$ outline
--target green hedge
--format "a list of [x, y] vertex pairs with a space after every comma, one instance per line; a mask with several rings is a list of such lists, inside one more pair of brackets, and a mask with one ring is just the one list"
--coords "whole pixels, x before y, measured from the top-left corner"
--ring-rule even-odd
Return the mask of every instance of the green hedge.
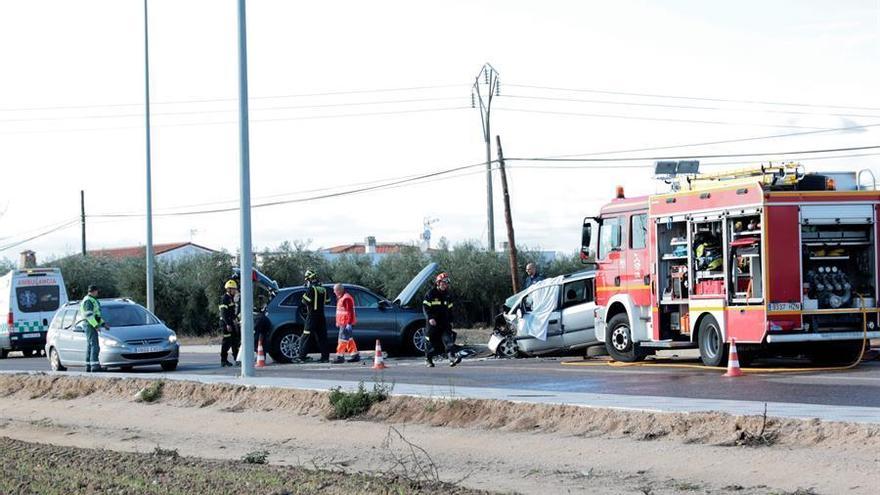
[[[278, 282], [281, 287], [301, 285], [305, 269], [316, 269], [324, 282], [343, 282], [365, 286], [390, 299], [396, 296], [411, 279], [430, 261], [436, 261], [452, 278], [454, 294], [459, 302], [456, 311], [456, 323], [463, 326], [490, 323], [504, 300], [512, 293], [507, 255], [485, 252], [475, 243], [461, 243], [450, 249], [440, 249], [427, 254], [413, 248], [384, 256], [375, 264], [366, 255], [345, 255], [329, 260], [323, 254], [311, 250], [303, 243], [284, 243], [276, 249], [262, 253], [257, 268]], [[234, 258], [227, 252], [172, 262], [157, 262], [154, 281], [156, 314], [172, 328], [184, 335], [200, 335], [213, 331], [219, 319], [217, 305], [224, 282], [232, 272]], [[88, 285], [95, 284], [101, 287], [101, 297], [128, 297], [145, 305], [145, 261], [140, 258], [117, 260], [108, 258], [76, 255], [48, 262], [43, 265], [62, 269], [70, 299], [82, 298]], [[541, 273], [549, 277], [585, 269], [575, 255], [555, 259], [550, 265], [539, 264]], [[536, 254], [523, 249], [520, 255], [520, 271], [524, 274], [525, 263], [537, 259]]]

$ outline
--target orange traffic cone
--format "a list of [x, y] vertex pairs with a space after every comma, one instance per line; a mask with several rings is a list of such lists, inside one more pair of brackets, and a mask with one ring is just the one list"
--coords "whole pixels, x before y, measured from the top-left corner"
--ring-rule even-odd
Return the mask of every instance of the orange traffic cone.
[[265, 359], [265, 354], [262, 342], [262, 337], [260, 337], [258, 341], [257, 352], [257, 358], [255, 366], [257, 368], [262, 368], [266, 366], [265, 362], [266, 358]]
[[374, 363], [371, 369], [385, 369], [386, 367], [380, 341], [377, 338], [374, 359]]
[[739, 363], [738, 358], [735, 339], [731, 339], [730, 351], [729, 352], [728, 367], [727, 371], [723, 376], [730, 377], [736, 377], [743, 376], [743, 372], [741, 371]]

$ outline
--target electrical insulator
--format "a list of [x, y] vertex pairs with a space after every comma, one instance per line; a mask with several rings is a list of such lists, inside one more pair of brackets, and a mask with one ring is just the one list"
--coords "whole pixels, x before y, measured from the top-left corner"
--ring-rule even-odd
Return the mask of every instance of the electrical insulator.
[[475, 102], [475, 96], [473, 92], [471, 94], [471, 107], [474, 108], [476, 107]]
[[500, 96], [500, 80], [497, 80], [496, 78], [495, 94], [496, 96]]
[[485, 80], [485, 84], [489, 85], [488, 84], [490, 83], [490, 77], [489, 72], [484, 70]]

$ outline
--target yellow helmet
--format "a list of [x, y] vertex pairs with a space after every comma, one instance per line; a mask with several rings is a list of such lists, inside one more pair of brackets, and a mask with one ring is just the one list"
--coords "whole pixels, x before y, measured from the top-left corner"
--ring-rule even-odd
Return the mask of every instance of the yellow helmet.
[[230, 288], [234, 289], [238, 289], [238, 285], [234, 280], [230, 280], [226, 282], [224, 288], [226, 289], [230, 289]]

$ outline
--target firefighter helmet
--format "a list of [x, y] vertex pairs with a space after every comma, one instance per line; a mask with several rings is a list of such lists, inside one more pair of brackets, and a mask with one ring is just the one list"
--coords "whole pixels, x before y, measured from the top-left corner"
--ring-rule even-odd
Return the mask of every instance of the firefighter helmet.
[[307, 281], [316, 281], [318, 280], [318, 276], [316, 272], [310, 269], [307, 269], [304, 275], [304, 279]]
[[445, 272], [441, 272], [443, 273], [438, 274], [435, 279], [435, 284], [438, 284], [442, 282], [448, 284], [450, 283], [450, 279], [449, 275]]
[[238, 285], [235, 280], [229, 280], [225, 283], [224, 288], [227, 289], [238, 289]]

